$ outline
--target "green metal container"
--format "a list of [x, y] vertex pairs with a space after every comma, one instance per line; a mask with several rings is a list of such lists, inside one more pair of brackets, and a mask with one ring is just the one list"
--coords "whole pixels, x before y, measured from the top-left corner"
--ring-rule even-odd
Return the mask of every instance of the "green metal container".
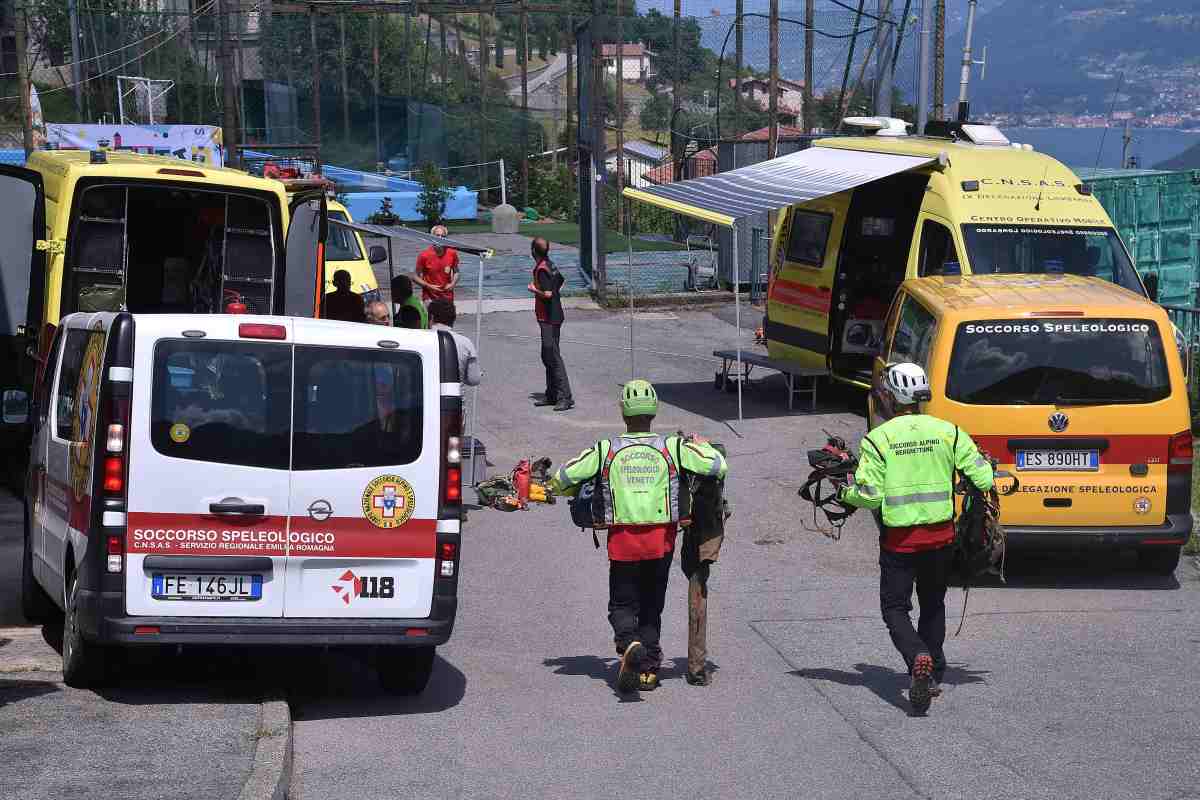
[[1200, 169], [1179, 172], [1126, 169], [1084, 169], [1075, 171], [1099, 200], [1111, 218], [1141, 274], [1157, 273], [1159, 277], [1159, 302], [1167, 305], [1200, 306]]

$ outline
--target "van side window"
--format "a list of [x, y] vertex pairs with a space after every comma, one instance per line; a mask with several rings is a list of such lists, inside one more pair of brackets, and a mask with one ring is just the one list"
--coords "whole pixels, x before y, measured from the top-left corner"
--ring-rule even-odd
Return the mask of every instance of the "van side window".
[[318, 346], [297, 346], [295, 361], [295, 389], [293, 470], [333, 469], [401, 465], [415, 462], [421, 454], [423, 421], [422, 363], [419, 355], [409, 352], [394, 352]]
[[902, 301], [899, 319], [892, 342], [889, 363], [912, 362], [926, 369], [936, 329], [935, 317], [911, 297], [905, 296]]
[[170, 457], [283, 470], [288, 468], [290, 415], [291, 350], [288, 345], [260, 342], [230, 342], [179, 340], [162, 340], [155, 347], [150, 440], [157, 451]]
[[919, 277], [961, 274], [961, 265], [951, 233], [944, 225], [932, 220], [925, 220], [922, 227], [918, 269]]
[[54, 435], [59, 439], [74, 442], [88, 442], [95, 420], [105, 335], [103, 331], [69, 330], [66, 333], [55, 399], [55, 426]]
[[798, 210], [793, 210], [791, 214], [791, 223], [786, 256], [788, 261], [819, 268], [824, 264], [826, 248], [832, 223], [832, 215]]

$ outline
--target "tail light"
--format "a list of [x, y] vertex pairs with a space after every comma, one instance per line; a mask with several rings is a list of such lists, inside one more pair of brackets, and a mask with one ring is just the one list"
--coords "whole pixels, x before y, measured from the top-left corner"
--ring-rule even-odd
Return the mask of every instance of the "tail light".
[[441, 482], [441, 499], [443, 506], [458, 507], [462, 502], [462, 416], [461, 409], [456, 410], [446, 409], [443, 413], [442, 429], [444, 470]]
[[1170, 439], [1168, 472], [1191, 472], [1193, 463], [1193, 438], [1190, 431], [1184, 431], [1175, 435]]
[[445, 578], [451, 578], [455, 576], [458, 547], [457, 543], [447, 542], [441, 542], [438, 547], [438, 558], [439, 562], [438, 575]]
[[107, 538], [107, 571], [110, 573], [120, 573], [123, 568], [124, 544], [124, 538], [118, 535], [109, 535]]

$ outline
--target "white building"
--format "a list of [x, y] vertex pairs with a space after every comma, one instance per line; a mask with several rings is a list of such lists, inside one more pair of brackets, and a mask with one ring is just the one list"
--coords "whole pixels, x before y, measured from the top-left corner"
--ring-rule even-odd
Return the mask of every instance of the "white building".
[[[622, 63], [621, 78], [626, 81], [643, 82], [656, 75], [656, 71], [652, 65], [651, 59], [655, 54], [650, 51], [642, 43], [625, 43], [622, 47]], [[603, 44], [602, 49], [602, 59], [604, 63], [606, 75], [615, 76], [617, 72], [618, 45], [614, 44]]]

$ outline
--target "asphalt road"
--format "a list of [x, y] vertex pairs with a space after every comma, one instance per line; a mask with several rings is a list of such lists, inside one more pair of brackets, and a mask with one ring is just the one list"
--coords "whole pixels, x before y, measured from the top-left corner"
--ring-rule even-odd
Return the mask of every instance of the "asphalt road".
[[[806, 449], [824, 443], [823, 428], [856, 440], [864, 431], [860, 395], [829, 390], [817, 414], [786, 412], [778, 379], [745, 394], [745, 423], [736, 423], [736, 397], [713, 391], [710, 352], [735, 340], [725, 312], [690, 311], [638, 317], [636, 372], [656, 382], [663, 405], [658, 429], [699, 431], [729, 446], [734, 518], [710, 587], [710, 656], [715, 676], [710, 688], [689, 687], [682, 679], [686, 642], [685, 581], [673, 572], [663, 637], [668, 663], [661, 690], [626, 700], [614, 693], [615, 657], [606, 618], [606, 559], [559, 507], [512, 513], [474, 511], [465, 529], [459, 621], [424, 696], [410, 700], [381, 698], [370, 671], [346, 656], [308, 662], [310, 673], [290, 684], [297, 742], [293, 799], [338, 796], [505, 798], [509, 797], [908, 798], [1200, 798], [1200, 728], [1192, 677], [1200, 648], [1200, 569], [1188, 559], [1172, 579], [1142, 576], [1127, 556], [1014, 556], [1006, 585], [990, 584], [973, 589], [962, 635], [949, 640], [946, 692], [926, 719], [907, 716], [904, 668], [878, 616], [878, 550], [873, 527], [862, 514], [851, 519], [838, 543], [803, 528], [812, 518], [796, 496]], [[531, 314], [492, 314], [485, 318], [481, 355], [487, 374], [479, 408], [481, 436], [498, 471], [521, 457], [548, 455], [559, 461], [618, 429], [617, 387], [630, 373], [627, 318], [599, 312], [573, 313], [563, 331], [564, 353], [578, 407], [567, 415], [530, 407], [526, 394], [545, 387]], [[963, 594], [951, 589], [948, 613], [957, 622]]]

